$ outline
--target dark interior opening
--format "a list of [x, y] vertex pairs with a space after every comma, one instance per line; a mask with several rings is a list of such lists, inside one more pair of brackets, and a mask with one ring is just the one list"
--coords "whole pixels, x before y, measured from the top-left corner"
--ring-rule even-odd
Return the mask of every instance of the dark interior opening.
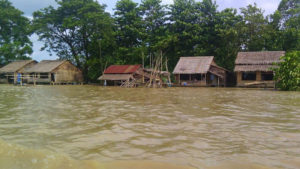
[[242, 80], [256, 80], [256, 72], [243, 72], [242, 75]]
[[200, 81], [202, 80], [201, 75], [202, 74], [193, 74], [192, 73], [191, 78], [194, 82], [195, 80]]
[[48, 79], [49, 77], [48, 73], [40, 73], [40, 78], [43, 79]]
[[273, 80], [273, 73], [271, 72], [262, 72], [261, 75], [262, 80], [266, 81]]
[[54, 73], [51, 73], [51, 81], [54, 82], [55, 82], [55, 77]]
[[0, 72], [0, 79], [6, 79], [7, 78], [4, 73], [1, 74]]
[[187, 74], [180, 74], [180, 80], [189, 80], [189, 76], [191, 75]]

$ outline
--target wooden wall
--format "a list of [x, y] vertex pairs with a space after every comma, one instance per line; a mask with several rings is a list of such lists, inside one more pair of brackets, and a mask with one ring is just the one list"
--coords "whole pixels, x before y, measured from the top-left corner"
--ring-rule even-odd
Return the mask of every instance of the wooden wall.
[[237, 87], [244, 87], [248, 86], [247, 83], [258, 82], [266, 82], [266, 84], [251, 86], [252, 87], [268, 87], [273, 88], [274, 86], [274, 81], [262, 81], [261, 74], [260, 70], [259, 72], [258, 70], [256, 73], [256, 80], [242, 80], [242, 73], [244, 72], [237, 72]]
[[53, 71], [55, 74], [55, 83], [66, 83], [79, 82], [79, 83], [83, 82], [83, 77], [82, 73], [79, 69], [69, 62], [65, 62], [65, 63], [61, 65]]

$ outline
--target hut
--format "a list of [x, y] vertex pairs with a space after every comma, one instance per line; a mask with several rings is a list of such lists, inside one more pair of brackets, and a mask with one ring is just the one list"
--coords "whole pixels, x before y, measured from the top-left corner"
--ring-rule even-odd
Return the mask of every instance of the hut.
[[280, 61], [280, 57], [285, 55], [285, 51], [265, 51], [261, 52], [239, 52], [235, 61], [235, 68], [234, 70], [236, 74], [237, 80], [237, 86], [240, 87], [245, 87], [249, 86], [258, 87], [274, 87], [275, 83], [273, 79], [273, 73], [272, 68], [277, 67], [273, 64], [275, 63], [279, 63]]
[[39, 63], [35, 65], [30, 68], [25, 70], [26, 75], [27, 74], [29, 83], [44, 83], [61, 84], [78, 83], [82, 83], [83, 81], [83, 76], [81, 70], [79, 69], [69, 61], [65, 60], [44, 60]]
[[22, 76], [25, 70], [31, 67], [36, 64], [37, 64], [37, 61], [33, 60], [21, 60], [17, 61], [14, 61], [8, 64], [0, 69], [0, 83], [12, 83], [16, 84], [18, 81], [21, 82], [22, 82], [25, 80], [26, 83], [26, 79], [22, 79]]
[[184, 86], [225, 86], [226, 84], [226, 76], [227, 70], [221, 67], [217, 66], [217, 65], [214, 60], [214, 56], [197, 56], [195, 57], [181, 57], [176, 66], [173, 72], [175, 76], [176, 81], [177, 85]]
[[109, 85], [115, 85], [129, 87], [135, 87], [140, 84], [142, 84], [149, 80], [150, 79], [150, 75], [143, 69], [141, 65], [111, 65], [104, 71], [103, 75], [97, 79], [103, 81]]

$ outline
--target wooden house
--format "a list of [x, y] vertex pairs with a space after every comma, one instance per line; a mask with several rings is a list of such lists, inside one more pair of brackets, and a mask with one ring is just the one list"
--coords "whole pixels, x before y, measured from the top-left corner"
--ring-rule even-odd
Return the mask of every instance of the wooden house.
[[234, 70], [236, 74], [237, 78], [237, 86], [240, 87], [252, 86], [255, 87], [274, 87], [275, 83], [273, 79], [273, 73], [272, 68], [276, 67], [275, 66], [274, 63], [279, 63], [280, 61], [280, 57], [285, 55], [285, 51], [265, 51], [261, 52], [239, 52], [235, 61], [235, 68]]
[[217, 66], [217, 65], [214, 60], [214, 56], [198, 56], [196, 57], [181, 57], [176, 66], [173, 72], [175, 76], [176, 81], [177, 85], [184, 86], [225, 86], [226, 84], [226, 76], [227, 70], [221, 67]]
[[33, 60], [18, 60], [20, 61], [15, 61], [8, 64], [0, 69], [0, 83], [12, 83], [16, 84], [18, 80], [21, 82], [24, 80], [26, 81], [26, 79], [22, 79], [22, 75], [23, 75], [25, 70], [37, 64], [37, 61]]
[[44, 60], [30, 68], [25, 70], [25, 72], [28, 76], [28, 82], [31, 83], [46, 83], [59, 84], [78, 83], [82, 83], [83, 81], [83, 76], [81, 70], [80, 70], [74, 65], [69, 61], [65, 60]]
[[140, 84], [143, 84], [150, 80], [150, 74], [145, 71], [142, 67], [141, 65], [111, 65], [104, 71], [103, 75], [98, 78], [98, 80], [104, 81], [105, 84], [110, 85], [119, 85], [117, 86], [127, 85], [127, 87], [134, 87]]

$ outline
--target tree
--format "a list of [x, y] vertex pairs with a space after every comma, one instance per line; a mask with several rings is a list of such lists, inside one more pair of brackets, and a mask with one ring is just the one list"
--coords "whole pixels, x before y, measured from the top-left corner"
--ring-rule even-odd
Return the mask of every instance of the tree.
[[29, 38], [32, 32], [30, 30], [30, 22], [28, 18], [24, 17], [22, 12], [14, 7], [12, 5], [8, 0], [0, 0], [0, 66], [8, 63], [15, 60], [19, 60], [30, 59], [30, 55], [32, 52], [32, 44]]
[[278, 8], [278, 13], [279, 13], [281, 17], [279, 22], [280, 26], [283, 30], [283, 35], [282, 39], [283, 41], [283, 50], [289, 51], [292, 50], [300, 50], [300, 4], [299, 0], [282, 0], [279, 5]]
[[194, 48], [195, 49], [199, 43], [202, 31], [201, 27], [199, 23], [200, 11], [196, 9], [199, 8], [199, 3], [197, 3], [193, 0], [174, 0], [174, 4], [170, 5], [169, 19], [170, 24], [169, 24], [168, 28], [171, 35], [169, 43], [170, 48], [168, 54], [171, 68], [175, 67], [176, 64], [180, 56], [193, 56], [195, 52]]
[[239, 15], [237, 15], [237, 11], [234, 9], [227, 8], [229, 9], [225, 9], [217, 14], [215, 28], [216, 35], [215, 36], [215, 41], [214, 43], [216, 47], [213, 54], [218, 65], [232, 71], [234, 67], [235, 57], [236, 59], [237, 54], [241, 49], [242, 39], [239, 37], [241, 37], [242, 17]]
[[154, 56], [157, 52], [165, 50], [168, 46], [168, 37], [166, 21], [167, 21], [166, 14], [166, 7], [165, 5], [161, 5], [161, 0], [143, 0], [141, 5], [140, 7], [143, 18], [143, 30], [144, 28], [143, 44], [147, 49], [146, 53], [147, 52], [148, 56]]
[[[33, 27], [35, 31], [39, 36], [40, 40], [44, 41], [45, 45], [43, 50], [47, 49], [50, 53], [52, 51], [56, 52], [60, 59], [66, 59], [70, 60], [83, 70], [83, 73], [86, 81], [92, 80], [102, 73], [99, 68], [104, 67], [107, 58], [111, 57], [112, 49], [113, 45], [112, 20], [109, 13], [105, 12], [105, 6], [100, 4], [94, 0], [57, 0], [58, 6], [57, 10], [50, 6], [38, 11], [34, 12]], [[93, 67], [97, 67], [99, 69], [93, 69]], [[90, 70], [94, 70], [91, 73]]]
[[274, 77], [277, 82], [277, 87], [278, 87], [282, 90], [289, 90], [287, 91], [294, 90], [300, 90], [300, 51], [296, 51], [288, 53], [287, 52], [286, 56], [282, 57], [283, 62], [281, 62], [277, 65], [279, 66], [278, 68], [274, 69], [275, 73], [275, 77]]
[[242, 45], [243, 45], [243, 49], [247, 51], [260, 51], [264, 49], [264, 35], [267, 23], [267, 21], [264, 17], [262, 9], [258, 8], [256, 4], [254, 2], [254, 5], [249, 5], [245, 8], [241, 8], [241, 11], [243, 18], [244, 25], [242, 29], [242, 33], [243, 37], [242, 37], [244, 41]]
[[141, 55], [142, 39], [143, 34], [141, 13], [138, 7], [138, 4], [130, 0], [119, 0], [116, 5], [116, 10], [114, 15], [115, 17], [115, 24], [116, 42], [118, 46], [116, 54], [118, 58], [118, 63], [122, 64], [126, 63], [127, 64], [132, 64], [141, 63], [142, 59]]

